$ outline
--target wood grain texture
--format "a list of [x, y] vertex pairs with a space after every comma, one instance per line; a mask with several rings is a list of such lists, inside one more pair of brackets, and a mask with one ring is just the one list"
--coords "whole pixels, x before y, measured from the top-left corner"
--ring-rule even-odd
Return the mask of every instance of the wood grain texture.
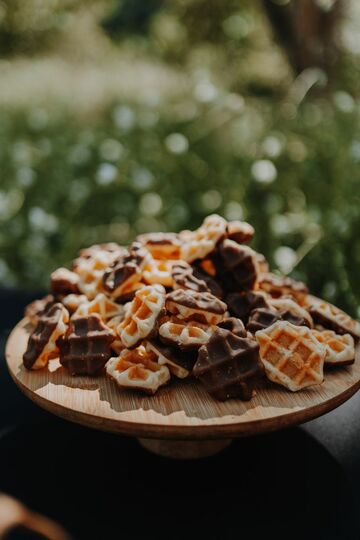
[[249, 402], [234, 400], [219, 402], [212, 399], [195, 380], [177, 381], [159, 390], [155, 396], [148, 397], [132, 391], [120, 390], [113, 381], [103, 375], [96, 378], [71, 376], [59, 363], [57, 359], [50, 361], [49, 370], [27, 371], [22, 364], [22, 357], [31, 328], [25, 318], [15, 328], [7, 341], [6, 356], [9, 370], [18, 387], [32, 400], [45, 409], [68, 420], [101, 430], [147, 438], [188, 440], [217, 439], [249, 435], [279, 429], [313, 419], [335, 408], [351, 397], [360, 387], [360, 348], [357, 346], [357, 360], [354, 365], [339, 369], [326, 369], [325, 383], [296, 393], [292, 393], [265, 380], [263, 387], [258, 389], [257, 395]]

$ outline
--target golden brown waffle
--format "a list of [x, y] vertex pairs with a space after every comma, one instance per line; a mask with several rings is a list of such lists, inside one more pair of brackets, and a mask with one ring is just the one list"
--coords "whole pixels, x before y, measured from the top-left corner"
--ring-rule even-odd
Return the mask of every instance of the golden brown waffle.
[[148, 284], [159, 284], [165, 287], [172, 287], [173, 283], [172, 274], [173, 261], [169, 260], [158, 260], [152, 258], [147, 264], [144, 269], [143, 274], [143, 280]]
[[255, 233], [254, 229], [249, 223], [237, 220], [229, 222], [227, 226], [227, 237], [232, 240], [240, 244], [246, 243], [250, 241], [253, 237]]
[[214, 250], [216, 245], [221, 238], [225, 237], [227, 229], [227, 222], [216, 213], [205, 218], [204, 222], [196, 231], [190, 232], [182, 232], [181, 237], [183, 241], [181, 248], [181, 258], [187, 262], [192, 262], [198, 259], [202, 259]]
[[185, 321], [174, 317], [162, 323], [159, 328], [159, 338], [165, 343], [177, 346], [182, 350], [197, 348], [207, 343], [214, 329], [214, 326], [204, 325], [195, 321]]
[[349, 333], [356, 339], [360, 338], [360, 322], [351, 318], [349, 315], [335, 306], [324, 300], [319, 299], [309, 295], [307, 302], [309, 311], [313, 318], [315, 323], [319, 324], [328, 329], [330, 329], [340, 334]]
[[97, 251], [92, 257], [81, 259], [74, 270], [79, 276], [78, 287], [81, 293], [85, 294], [89, 300], [93, 300], [99, 292], [103, 292], [102, 280], [105, 269], [108, 268], [111, 259], [107, 252]]
[[99, 293], [91, 302], [87, 301], [80, 304], [74, 315], [77, 316], [85, 316], [90, 314], [95, 313], [99, 314], [103, 321], [106, 322], [110, 319], [118, 315], [124, 314], [124, 306], [121, 305], [114, 302], [103, 294], [104, 293]]
[[74, 313], [79, 307], [82, 304], [88, 302], [88, 300], [86, 296], [82, 294], [69, 294], [65, 296], [64, 296], [61, 301], [63, 304], [68, 310], [70, 314]]
[[310, 329], [314, 327], [313, 319], [309, 313], [306, 309], [302, 307], [290, 297], [281, 297], [274, 299], [268, 299], [268, 302], [272, 308], [274, 308], [281, 314], [285, 312], [288, 312], [300, 319], [303, 319], [308, 324], [306, 324]]
[[175, 260], [180, 258], [180, 252], [181, 242], [179, 236], [175, 233], [154, 232], [156, 233], [148, 233], [137, 236], [137, 241], [141, 242], [149, 251], [154, 259], [161, 260]]
[[58, 356], [58, 348], [55, 341], [66, 332], [69, 319], [69, 314], [65, 307], [60, 303], [56, 303], [49, 306], [40, 317], [37, 325], [35, 329], [32, 333], [29, 338], [27, 349], [23, 356], [23, 361], [26, 368], [35, 370], [40, 369], [46, 366], [50, 359]]
[[156, 355], [150, 351], [146, 351], [142, 345], [135, 349], [122, 351], [118, 357], [110, 358], [106, 365], [106, 371], [109, 377], [113, 379], [119, 387], [123, 388], [136, 389], [141, 390], [149, 394], [153, 394], [157, 391], [159, 387], [167, 383], [170, 378], [170, 373], [168, 368], [164, 365], [159, 365], [156, 361]]
[[323, 367], [326, 354], [326, 348], [316, 338], [308, 327], [302, 326], [296, 326], [286, 321], [279, 321], [264, 330], [258, 331], [255, 335], [257, 341], [260, 347], [260, 356], [265, 368], [266, 374], [269, 379], [274, 382], [284, 386], [292, 391], [297, 391], [309, 386], [323, 383]]
[[215, 325], [222, 321], [225, 315], [227, 307], [226, 304], [210, 293], [204, 292], [198, 292], [186, 289], [177, 289], [168, 294], [166, 298], [166, 309], [172, 314], [181, 319], [188, 320], [196, 320], [205, 324]]
[[258, 283], [259, 288], [275, 298], [287, 296], [293, 297], [299, 305], [304, 305], [306, 301], [308, 293], [308, 287], [303, 283], [286, 276], [279, 276], [272, 273], [264, 273], [260, 275]]
[[158, 317], [163, 311], [165, 303], [165, 290], [163, 286], [159, 285], [148, 285], [136, 292], [135, 296], [128, 308], [124, 319], [120, 324], [118, 330], [121, 340], [127, 348], [135, 348], [143, 339], [151, 337], [156, 329]]
[[313, 330], [313, 334], [319, 342], [323, 344], [326, 348], [325, 364], [332, 365], [348, 365], [354, 363], [355, 357], [355, 346], [353, 337], [349, 334], [339, 335], [330, 330], [318, 331], [320, 330]]

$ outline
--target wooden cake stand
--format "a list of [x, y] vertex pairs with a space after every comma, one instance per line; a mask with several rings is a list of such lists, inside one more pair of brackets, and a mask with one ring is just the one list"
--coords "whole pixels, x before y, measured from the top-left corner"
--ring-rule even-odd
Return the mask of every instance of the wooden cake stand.
[[307, 421], [324, 414], [339, 406], [353, 395], [360, 387], [360, 345], [356, 352], [357, 359], [354, 365], [338, 369], [327, 369], [325, 381], [321, 386], [317, 386], [295, 393], [290, 392], [266, 381], [251, 401], [230, 400], [225, 402], [214, 401], [195, 380], [177, 381], [160, 389], [155, 396], [145, 396], [132, 391], [120, 390], [113, 381], [103, 375], [95, 378], [70, 376], [57, 359], [50, 361], [49, 368], [30, 372], [23, 367], [22, 359], [31, 327], [25, 318], [12, 331], [6, 346], [6, 357], [11, 376], [24, 394], [37, 404], [50, 412], [66, 419], [93, 428], [138, 437], [142, 445], [153, 452], [170, 457], [181, 458], [192, 458], [212, 455], [229, 445], [233, 437], [247, 436], [288, 427]]

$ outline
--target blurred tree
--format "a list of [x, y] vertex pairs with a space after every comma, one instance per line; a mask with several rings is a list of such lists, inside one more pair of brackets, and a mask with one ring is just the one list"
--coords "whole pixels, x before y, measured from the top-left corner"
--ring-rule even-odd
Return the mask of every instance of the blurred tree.
[[104, 19], [102, 23], [103, 28], [112, 36], [116, 36], [120, 34], [132, 32], [137, 33], [141, 33], [146, 32], [151, 18], [164, 4], [164, 0], [146, 0], [146, 3], [142, 0], [121, 0], [116, 2], [111, 14]]

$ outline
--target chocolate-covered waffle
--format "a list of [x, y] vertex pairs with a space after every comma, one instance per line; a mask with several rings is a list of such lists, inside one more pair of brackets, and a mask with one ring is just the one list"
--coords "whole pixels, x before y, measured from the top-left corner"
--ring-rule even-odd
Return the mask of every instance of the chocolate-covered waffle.
[[255, 233], [254, 229], [249, 223], [237, 220], [228, 222], [226, 233], [228, 238], [240, 244], [246, 243], [250, 241], [253, 237]]
[[161, 342], [157, 339], [152, 339], [143, 343], [147, 351], [151, 351], [156, 355], [159, 365], [166, 365], [172, 374], [179, 378], [183, 379], [189, 376], [197, 359], [197, 350], [190, 350], [184, 351], [175, 346], [167, 345]]
[[192, 232], [190, 231], [180, 233], [180, 238], [182, 239], [181, 254], [182, 259], [188, 262], [192, 262], [198, 259], [202, 259], [214, 250], [216, 245], [220, 239], [225, 237], [227, 229], [227, 222], [221, 216], [214, 214], [206, 217], [200, 227], [196, 230]]
[[194, 367], [193, 374], [199, 379], [206, 389], [214, 398], [222, 401], [231, 398], [237, 397], [243, 400], [249, 400], [254, 394], [254, 390], [257, 380], [263, 375], [264, 369], [259, 357], [259, 348], [256, 342], [251, 339], [238, 337], [231, 332], [225, 329], [217, 328], [213, 333], [208, 343], [200, 348], [197, 361]]
[[360, 322], [351, 318], [349, 315], [335, 306], [324, 300], [319, 299], [309, 295], [307, 302], [307, 306], [312, 317], [315, 323], [319, 324], [325, 328], [333, 331], [339, 334], [343, 334], [348, 333], [356, 339], [360, 339]]
[[79, 292], [78, 283], [79, 285], [80, 276], [76, 273], [62, 267], [60, 267], [51, 273], [50, 280], [50, 289], [54, 296], [59, 296], [71, 294], [78, 294]]
[[143, 271], [146, 266], [151, 259], [150, 255], [146, 248], [139, 242], [134, 242], [129, 248], [129, 250], [114, 261], [110, 268], [105, 271], [102, 278], [102, 285], [106, 293], [118, 301], [120, 297], [124, 297], [139, 288], [139, 283], [142, 277]]
[[260, 348], [260, 355], [261, 359], [264, 364], [267, 377], [272, 381], [281, 385], [292, 391], [297, 391], [312, 385], [321, 384], [323, 381], [323, 367], [326, 354], [326, 347], [318, 341], [311, 330], [307, 327], [303, 326], [296, 326], [286, 321], [278, 321], [266, 329], [258, 331], [255, 336]]
[[192, 290], [198, 292], [210, 292], [210, 290], [206, 283], [203, 279], [199, 278], [194, 275], [194, 269], [191, 265], [184, 261], [179, 260], [174, 263], [172, 269], [173, 289], [187, 289]]
[[205, 324], [218, 324], [224, 317], [227, 308], [226, 304], [210, 293], [204, 292], [197, 292], [189, 290], [177, 289], [166, 295], [166, 309], [172, 314], [181, 319], [188, 320], [196, 320]]
[[36, 327], [29, 337], [27, 348], [23, 356], [23, 363], [26, 368], [35, 370], [45, 367], [48, 363], [50, 359], [56, 357], [58, 352], [56, 340], [66, 332], [69, 319], [69, 315], [64, 306], [60, 303], [56, 303], [50, 305], [40, 316]]
[[301, 306], [305, 303], [308, 293], [308, 287], [302, 282], [298, 281], [286, 276], [279, 276], [272, 273], [261, 274], [258, 283], [259, 288], [269, 294], [274, 298], [278, 298], [284, 296], [288, 296], [293, 297]]
[[49, 294], [42, 298], [37, 300], [33, 301], [25, 307], [24, 314], [29, 320], [32, 325], [36, 326], [41, 316], [47, 309], [51, 305], [55, 303], [55, 299], [54, 299], [53, 295]]
[[247, 333], [244, 325], [241, 319], [233, 317], [227, 317], [221, 322], [220, 322], [218, 326], [225, 329], [230, 331], [239, 337], [247, 337]]
[[159, 329], [159, 336], [162, 342], [170, 345], [177, 346], [182, 350], [198, 348], [209, 340], [214, 327], [206, 324], [206, 325], [194, 320], [185, 321], [185, 320], [172, 317], [160, 324]]
[[318, 341], [324, 345], [326, 349], [325, 364], [336, 366], [353, 364], [355, 359], [355, 346], [353, 337], [349, 334], [340, 335], [330, 330], [318, 331], [320, 330], [313, 330], [313, 334]]
[[170, 373], [168, 367], [164, 365], [160, 365], [156, 360], [156, 354], [151, 351], [147, 351], [142, 345], [137, 348], [132, 350], [124, 349], [119, 356], [110, 358], [106, 365], [106, 371], [109, 377], [113, 379], [120, 388], [137, 389], [149, 394], [153, 394], [157, 391], [159, 387], [167, 383], [170, 378]]
[[258, 267], [256, 257], [256, 253], [248, 246], [238, 244], [232, 240], [226, 239], [219, 243], [215, 256], [215, 262], [217, 274], [219, 276], [222, 286], [229, 292], [247, 291], [253, 289], [258, 278]]
[[311, 316], [308, 311], [292, 299], [287, 297], [282, 297], [275, 299], [269, 299], [268, 301], [271, 307], [276, 309], [281, 315], [283, 319], [293, 323], [301, 326], [304, 325], [308, 326], [309, 328], [313, 328], [314, 324]]
[[127, 348], [134, 348], [138, 346], [142, 340], [151, 338], [157, 329], [159, 316], [163, 313], [165, 302], [165, 290], [163, 286], [159, 285], [148, 285], [136, 292], [135, 296], [128, 308], [126, 312], [124, 320], [119, 324], [118, 332], [123, 343]]
[[247, 330], [253, 334], [260, 330], [267, 328], [276, 322], [282, 319], [281, 315], [274, 309], [268, 308], [259, 308], [252, 311], [246, 326]]
[[241, 319], [246, 325], [247, 323], [251, 312], [256, 309], [263, 308], [270, 309], [270, 305], [267, 300], [267, 296], [264, 292], [258, 291], [248, 291], [243, 293], [236, 292], [228, 294], [225, 298], [230, 314], [236, 317]]
[[102, 321], [97, 312], [83, 317], [73, 317], [65, 334], [60, 337], [56, 342], [60, 352], [60, 363], [73, 375], [97, 375], [102, 369], [107, 361], [111, 356], [111, 344], [115, 338], [114, 333]]

